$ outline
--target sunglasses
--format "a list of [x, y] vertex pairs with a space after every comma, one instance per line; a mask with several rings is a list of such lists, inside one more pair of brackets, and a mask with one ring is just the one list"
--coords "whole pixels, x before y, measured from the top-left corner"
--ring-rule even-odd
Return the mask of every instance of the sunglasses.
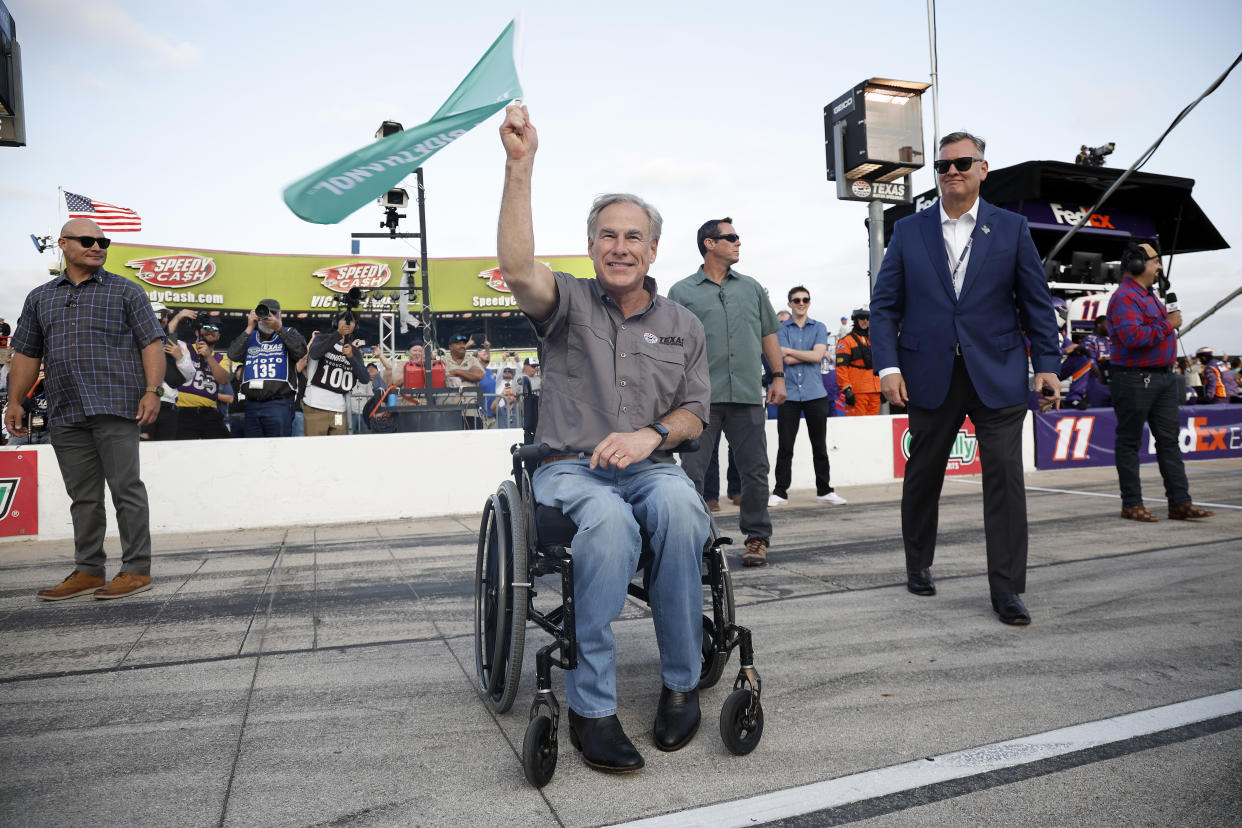
[[984, 159], [970, 156], [964, 156], [954, 159], [946, 159], [936, 160], [933, 165], [936, 173], [942, 175], [947, 173], [951, 166], [956, 168], [959, 172], [965, 172], [969, 170], [974, 162], [983, 162]]
[[219, 332], [220, 328], [214, 325], [203, 325], [202, 328], [203, 331], [212, 331]]
[[111, 239], [98, 237], [84, 236], [65, 236], [61, 238], [77, 241], [84, 248], [89, 249], [98, 243], [101, 249], [107, 249], [111, 243]]
[[712, 235], [707, 237], [707, 238], [718, 241], [721, 240], [727, 241], [734, 244], [740, 240], [740, 236], [736, 233], [731, 233], [729, 234]]
[[809, 304], [811, 298], [807, 297], [798, 297], [790, 300], [790, 304]]

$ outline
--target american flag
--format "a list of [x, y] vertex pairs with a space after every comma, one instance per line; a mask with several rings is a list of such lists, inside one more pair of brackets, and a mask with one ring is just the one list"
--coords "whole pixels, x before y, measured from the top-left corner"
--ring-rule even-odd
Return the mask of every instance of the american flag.
[[84, 218], [92, 220], [103, 230], [116, 232], [141, 231], [141, 220], [138, 214], [132, 210], [93, 200], [88, 197], [65, 191], [64, 194], [70, 218]]

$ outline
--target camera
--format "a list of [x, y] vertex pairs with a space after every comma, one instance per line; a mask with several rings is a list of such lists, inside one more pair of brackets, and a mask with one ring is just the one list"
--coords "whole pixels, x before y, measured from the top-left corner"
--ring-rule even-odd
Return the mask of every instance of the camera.
[[267, 304], [263, 303], [259, 303], [255, 309], [256, 316], [260, 319], [265, 319], [271, 317], [271, 310]]

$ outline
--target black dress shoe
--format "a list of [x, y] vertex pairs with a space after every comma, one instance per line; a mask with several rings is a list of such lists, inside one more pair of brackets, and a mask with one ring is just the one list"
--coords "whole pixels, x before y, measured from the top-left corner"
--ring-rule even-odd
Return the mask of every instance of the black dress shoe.
[[697, 690], [686, 692], [673, 691], [663, 686], [653, 730], [654, 743], [661, 751], [677, 751], [690, 742], [696, 733], [701, 719]]
[[920, 570], [907, 570], [908, 578], [907, 587], [910, 592], [917, 595], [927, 596], [936, 595], [936, 590], [935, 585], [929, 568], [925, 568]]
[[1013, 593], [995, 592], [991, 597], [993, 609], [997, 612], [1001, 621], [1006, 624], [1013, 625], [1028, 625], [1031, 621], [1030, 615], [1018, 595]]
[[600, 718], [584, 718], [569, 709], [568, 715], [571, 744], [582, 753], [584, 760], [590, 767], [609, 773], [622, 773], [639, 770], [644, 766], [644, 760], [624, 732], [616, 714]]

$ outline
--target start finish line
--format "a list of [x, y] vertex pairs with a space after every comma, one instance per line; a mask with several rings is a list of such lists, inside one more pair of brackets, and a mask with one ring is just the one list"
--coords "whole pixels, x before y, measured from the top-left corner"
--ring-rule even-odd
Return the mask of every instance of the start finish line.
[[[1114, 465], [1116, 417], [1112, 408], [1084, 409], [1034, 414], [1036, 458], [1036, 467], [1040, 470]], [[1242, 457], [1242, 405], [1180, 406], [1179, 443], [1185, 460], [1199, 460]], [[1144, 434], [1139, 446], [1139, 460], [1144, 463], [1156, 461], [1155, 446], [1148, 427], [1144, 426]]]

